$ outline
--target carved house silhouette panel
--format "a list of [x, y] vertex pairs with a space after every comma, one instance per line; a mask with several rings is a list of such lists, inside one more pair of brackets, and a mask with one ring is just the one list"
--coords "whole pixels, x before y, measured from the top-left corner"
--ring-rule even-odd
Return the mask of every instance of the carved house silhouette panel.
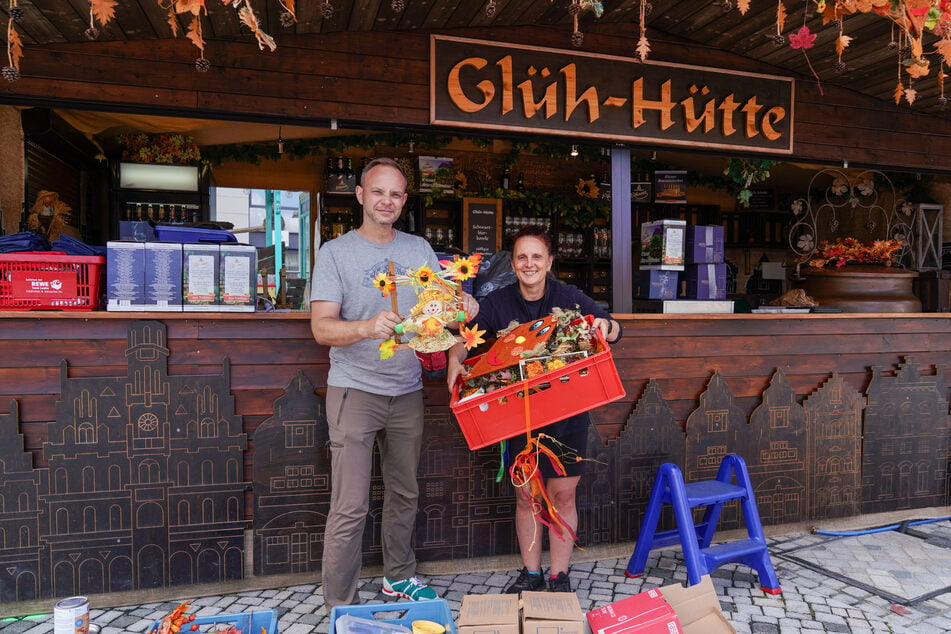
[[37, 503], [40, 472], [33, 469], [32, 453], [24, 450], [23, 436], [19, 432], [19, 408], [16, 400], [10, 402], [10, 413], [0, 415], [0, 604], [18, 601], [36, 600], [41, 597], [41, 550], [39, 538], [39, 512]]
[[319, 569], [322, 555], [325, 523], [330, 501], [330, 460], [325, 402], [314, 390], [314, 385], [299, 371], [284, 389], [284, 394], [273, 402], [273, 415], [258, 426], [254, 434], [253, 482], [254, 502], [254, 575], [315, 571]]
[[161, 322], [141, 321], [130, 325], [126, 352], [128, 376], [69, 378], [67, 362], [61, 363], [61, 398], [56, 404], [56, 420], [48, 424], [48, 438], [42, 447], [48, 468], [34, 470], [40, 488], [37, 495], [40, 596], [51, 597], [141, 589], [235, 579], [243, 577], [244, 531], [250, 523], [243, 518], [244, 496], [248, 486], [243, 480], [243, 456], [248, 444], [230, 394], [228, 361], [224, 361], [221, 375], [168, 376], [165, 326]]
[[861, 460], [862, 412], [866, 404], [865, 398], [841, 378], [836, 372], [817, 390], [804, 400], [803, 405], [805, 411], [808, 443], [807, 470], [807, 484], [808, 498], [807, 517], [812, 520], [851, 516], [858, 514], [861, 494]]
[[[515, 515], [516, 495], [507, 469], [503, 471], [499, 445], [495, 444], [473, 451], [466, 450], [470, 464], [469, 488], [467, 493], [468, 507], [466, 514], [460, 517], [459, 521], [468, 527], [469, 557], [481, 557], [518, 552], [515, 528]], [[506, 442], [512, 451], [518, 452], [524, 445], [524, 439], [517, 437]], [[461, 431], [455, 431], [462, 438]]]
[[[611, 450], [611, 461], [615, 466], [608, 486], [613, 490], [615, 502], [616, 541], [635, 540], [638, 534], [653, 483], [660, 466], [668, 461], [682, 467], [684, 463], [685, 437], [655, 380], [650, 379], [635, 405], [620, 434], [606, 444]], [[672, 510], [665, 505], [661, 521], [661, 529], [674, 527]]]
[[[687, 482], [715, 479], [721, 461], [727, 453], [737, 453], [737, 438], [749, 432], [745, 413], [735, 403], [733, 395], [719, 371], [715, 371], [709, 382], [706, 390], [700, 396], [699, 406], [688, 416], [685, 426], [686, 439], [684, 477]], [[737, 528], [739, 524], [739, 505], [735, 502], [724, 504], [719, 525], [723, 529]]]
[[862, 513], [869, 513], [898, 509], [947, 505], [947, 479], [949, 423], [947, 392], [942, 366], [935, 368], [934, 374], [925, 375], [909, 356], [890, 377], [883, 374], [881, 367], [872, 367], [872, 379], [866, 391], [868, 402], [865, 410], [862, 457]]
[[806, 519], [806, 435], [805, 412], [781, 368], [777, 368], [762, 396], [762, 403], [752, 411], [746, 432], [736, 438], [737, 453], [743, 457], [748, 467], [761, 520], [764, 525], [800, 522]]
[[[617, 542], [617, 531], [615, 495], [616, 461], [610, 446], [605, 444], [593, 423], [588, 429], [586, 458], [583, 473], [576, 492], [576, 505], [578, 516], [577, 536], [579, 545], [588, 546]], [[570, 455], [562, 459], [570, 463]]]

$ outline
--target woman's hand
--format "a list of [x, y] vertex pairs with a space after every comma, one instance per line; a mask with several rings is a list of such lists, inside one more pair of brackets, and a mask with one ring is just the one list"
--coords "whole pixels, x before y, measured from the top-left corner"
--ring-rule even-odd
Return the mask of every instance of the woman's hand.
[[465, 345], [458, 343], [447, 351], [447, 385], [451, 394], [457, 381], [466, 374], [466, 369], [464, 366], [463, 361], [466, 357]]
[[598, 318], [593, 319], [593, 326], [599, 330], [606, 341], [612, 341], [616, 338], [618, 323], [611, 319]]

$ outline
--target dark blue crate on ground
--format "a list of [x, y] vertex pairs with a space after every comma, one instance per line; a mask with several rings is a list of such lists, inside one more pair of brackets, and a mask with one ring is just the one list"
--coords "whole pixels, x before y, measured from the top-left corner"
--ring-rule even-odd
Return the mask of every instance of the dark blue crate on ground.
[[389, 623], [402, 625], [412, 630], [412, 622], [416, 620], [423, 620], [432, 621], [445, 627], [448, 634], [458, 634], [448, 603], [445, 599], [435, 599], [426, 601], [404, 602], [342, 606], [332, 607], [328, 634], [336, 634], [335, 625], [337, 618], [345, 614], [367, 619], [380, 620]]
[[[278, 614], [276, 610], [259, 610], [257, 611], [209, 616], [198, 616], [191, 622], [183, 625], [181, 632], [186, 634], [191, 632], [190, 628], [194, 623], [199, 626], [198, 632], [203, 633], [209, 630], [223, 629], [231, 624], [243, 634], [262, 634], [262, 629], [264, 634], [279, 634], [278, 625]], [[156, 621], [148, 632], [157, 631], [161, 621]]]

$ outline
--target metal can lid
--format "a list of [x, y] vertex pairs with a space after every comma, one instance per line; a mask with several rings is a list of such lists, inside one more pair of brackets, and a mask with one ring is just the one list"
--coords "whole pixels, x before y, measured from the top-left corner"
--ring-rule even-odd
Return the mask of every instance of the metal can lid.
[[98, 634], [102, 631], [100, 626], [96, 624], [90, 623], [88, 626], [88, 634]]
[[88, 604], [88, 599], [83, 596], [77, 596], [59, 600], [54, 607], [57, 608], [66, 609], [79, 607]]

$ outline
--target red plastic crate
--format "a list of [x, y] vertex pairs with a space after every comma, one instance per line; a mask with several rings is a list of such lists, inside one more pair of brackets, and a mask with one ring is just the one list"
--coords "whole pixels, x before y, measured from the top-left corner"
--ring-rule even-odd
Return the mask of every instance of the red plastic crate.
[[0, 310], [45, 310], [91, 311], [99, 305], [99, 290], [106, 258], [98, 256], [74, 256], [49, 252], [0, 254]]
[[[596, 330], [599, 352], [555, 370], [543, 373], [528, 380], [530, 425], [533, 430], [622, 398], [625, 392], [609, 349], [600, 332]], [[526, 433], [524, 395], [526, 382], [522, 381], [459, 403], [459, 382], [454, 386], [450, 405], [470, 449], [476, 449]], [[466, 365], [472, 365], [478, 361], [479, 356], [467, 360]]]

